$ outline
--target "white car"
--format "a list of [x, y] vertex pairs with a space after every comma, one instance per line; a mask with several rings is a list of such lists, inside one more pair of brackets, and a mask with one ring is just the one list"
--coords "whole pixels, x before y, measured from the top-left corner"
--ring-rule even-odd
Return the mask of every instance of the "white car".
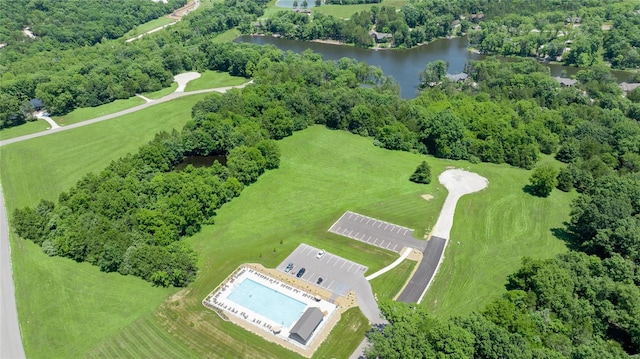
[[316, 256], [316, 259], [320, 259], [324, 256], [326, 252], [325, 250], [321, 250]]

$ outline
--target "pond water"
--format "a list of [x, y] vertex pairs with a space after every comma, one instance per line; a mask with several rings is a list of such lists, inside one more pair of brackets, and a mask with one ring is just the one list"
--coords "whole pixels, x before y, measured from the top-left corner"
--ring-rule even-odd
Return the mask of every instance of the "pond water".
[[[419, 73], [424, 70], [427, 63], [440, 59], [446, 61], [449, 65], [448, 72], [454, 74], [463, 71], [467, 61], [484, 58], [485, 56], [468, 51], [468, 39], [463, 37], [448, 39], [439, 39], [425, 45], [409, 49], [379, 50], [368, 49], [339, 45], [286, 39], [269, 36], [241, 36], [235, 41], [259, 44], [271, 44], [285, 51], [289, 50], [299, 53], [307, 49], [322, 54], [325, 60], [338, 60], [344, 57], [353, 58], [381, 68], [385, 75], [392, 77], [400, 86], [401, 96], [405, 98], [413, 98], [418, 94]], [[564, 66], [557, 64], [547, 64], [551, 76], [571, 76], [580, 70], [575, 67]], [[631, 75], [629, 72], [613, 71], [619, 82], [628, 81]], [[504, 61], [513, 61], [508, 58]]]
[[227, 160], [226, 156], [222, 155], [212, 155], [210, 156], [188, 156], [183, 159], [183, 161], [176, 165], [175, 170], [178, 171], [185, 169], [189, 165], [196, 167], [211, 167], [216, 160], [222, 164], [222, 165], [226, 165]]

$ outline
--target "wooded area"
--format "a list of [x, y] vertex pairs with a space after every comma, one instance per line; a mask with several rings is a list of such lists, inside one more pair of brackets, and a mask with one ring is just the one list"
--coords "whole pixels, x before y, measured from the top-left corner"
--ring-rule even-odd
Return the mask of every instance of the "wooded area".
[[[640, 352], [640, 89], [624, 95], [606, 65], [600, 62], [577, 73], [577, 85], [564, 88], [534, 59], [503, 62], [493, 59], [468, 64], [469, 81], [456, 82], [442, 78], [442, 69], [431, 67], [424, 79], [439, 80], [411, 101], [399, 98], [397, 86], [378, 69], [346, 58], [328, 63], [315, 53], [288, 54], [269, 46], [210, 42], [212, 36], [237, 25], [245, 32], [263, 11], [263, 2], [229, 0], [188, 18], [168, 30], [130, 44], [103, 40], [90, 47], [49, 48], [48, 40], [28, 40], [3, 47], [0, 107], [2, 127], [25, 121], [24, 100], [40, 96], [53, 113], [65, 113], [77, 107], [98, 104], [167, 86], [173, 74], [188, 70], [219, 70], [255, 79], [252, 86], [212, 96], [194, 106], [191, 121], [180, 131], [161, 133], [135, 153], [115, 161], [98, 174], [88, 174], [55, 202], [43, 201], [34, 208], [18, 209], [11, 223], [20, 236], [40, 244], [45, 253], [93, 263], [104, 271], [135, 275], [161, 286], [186, 286], [197, 272], [195, 251], [180, 241], [213, 221], [216, 209], [234, 198], [265, 171], [279, 166], [278, 140], [315, 123], [369, 137], [375, 145], [392, 150], [411, 151], [443, 158], [502, 163], [529, 169], [535, 168], [541, 153], [551, 155], [566, 164], [557, 175], [558, 189], [579, 191], [567, 228], [553, 229], [573, 250], [550, 260], [524, 259], [521, 269], [509, 277], [507, 294], [473, 315], [443, 321], [433, 318], [421, 307], [389, 302], [380, 305], [391, 325], [374, 329], [369, 335], [373, 345], [369, 357], [391, 358], [448, 356], [494, 358], [623, 358]], [[443, 21], [435, 27], [422, 22], [420, 9], [415, 25], [438, 37], [456, 13], [485, 11], [488, 22], [520, 21], [517, 16], [547, 8], [584, 17], [579, 31], [594, 31], [599, 10], [619, 23], [620, 32], [607, 32], [603, 48], [611, 60], [635, 50], [637, 32], [623, 16], [606, 13], [607, 9], [637, 5], [598, 0], [567, 2], [502, 1], [496, 8], [473, 1], [411, 2], [398, 13], [383, 6], [353, 17], [352, 23], [394, 33], [394, 42], [401, 45], [410, 7], [435, 9]], [[319, 25], [317, 35], [342, 34], [347, 22], [318, 14], [311, 23], [306, 15], [287, 12], [263, 24], [299, 32]], [[214, 155], [226, 155], [228, 164], [174, 171], [174, 167], [187, 155]], [[610, 33], [627, 40], [628, 46], [610, 52]], [[18, 20], [8, 28], [18, 31], [26, 20]], [[598, 53], [599, 40], [587, 47]], [[31, 9], [29, 14], [47, 9]]]

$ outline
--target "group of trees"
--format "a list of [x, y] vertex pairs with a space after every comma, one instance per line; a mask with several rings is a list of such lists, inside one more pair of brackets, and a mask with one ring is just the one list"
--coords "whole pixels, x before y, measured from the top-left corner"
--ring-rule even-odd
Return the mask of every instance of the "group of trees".
[[[398, 11], [392, 6], [374, 6], [369, 10], [361, 11], [346, 20], [316, 12], [312, 19], [304, 14], [293, 14], [289, 11], [281, 11], [260, 23], [259, 30], [301, 40], [332, 39], [366, 47], [372, 46], [377, 42], [367, 33], [372, 30], [393, 35], [391, 41], [393, 47], [412, 47], [452, 33], [460, 34], [469, 32], [472, 45], [485, 53], [512, 56], [562, 57], [564, 64], [586, 67], [607, 60], [615, 68], [637, 68], [640, 64], [640, 19], [637, 15], [640, 5], [630, 2], [623, 2], [614, 0], [561, 2], [550, 0], [531, 2], [514, 1], [490, 2], [470, 0], [449, 1], [441, 0], [426, 0], [406, 3]], [[470, 14], [482, 13], [484, 21], [478, 28], [472, 24], [479, 19]], [[363, 3], [362, 1], [337, 1], [340, 4]], [[453, 26], [454, 19], [460, 22], [458, 27]]]
[[24, 28], [29, 28], [37, 38], [42, 50], [50, 46], [55, 46], [68, 48], [95, 44], [105, 39], [114, 39], [120, 37], [136, 26], [167, 14], [186, 4], [187, 0], [170, 0], [166, 3], [162, 2], [131, 0], [120, 0], [117, 7], [108, 2], [88, 0], [67, 1], [45, 0], [16, 1], [8, 0], [1, 0], [0, 5], [0, 21], [3, 25], [0, 29], [0, 43], [5, 43], [9, 46], [17, 46], [26, 41], [31, 41], [22, 32]]
[[508, 56], [525, 56], [548, 57], [552, 60], [559, 58], [567, 65], [586, 67], [607, 60], [614, 68], [637, 68], [640, 64], [640, 38], [638, 34], [640, 29], [640, 20], [637, 15], [640, 5], [628, 2], [591, 2], [583, 8], [571, 9], [561, 7], [538, 7], [546, 1], [534, 2], [535, 12], [526, 12], [512, 8], [513, 13], [504, 15], [502, 11], [496, 11], [496, 16], [483, 23], [480, 29], [470, 32], [471, 43], [484, 53]]
[[[198, 52], [199, 44], [205, 44], [213, 36], [236, 26], [250, 28], [252, 21], [263, 13], [264, 1], [250, 0], [227, 0], [189, 16], [169, 29], [130, 43], [102, 38], [94, 46], [81, 46], [85, 42], [64, 42], [64, 46], [52, 45], [46, 36], [22, 42], [11, 42], [1, 50], [0, 63], [0, 96], [2, 100], [0, 107], [0, 128], [23, 124], [31, 112], [28, 103], [31, 98], [40, 98], [52, 115], [62, 115], [80, 107], [96, 106], [119, 99], [129, 98], [137, 93], [155, 91], [171, 85], [174, 74], [195, 69], [206, 70], [206, 55]], [[158, 5], [151, 2], [127, 1], [141, 6], [141, 11], [149, 6], [167, 11], [186, 1], [171, 1], [168, 5]], [[62, 13], [56, 6], [71, 6], [77, 2], [56, 2], [47, 10], [37, 10], [28, 7], [30, 16], [35, 16], [41, 12], [45, 15], [51, 12]], [[93, 21], [77, 21], [78, 32], [87, 27], [95, 26]], [[102, 9], [99, 15], [112, 14], [119, 16], [119, 10], [109, 11]], [[92, 5], [86, 8], [96, 11], [92, 6], [101, 6], [102, 2], [89, 1]], [[138, 23], [128, 23], [123, 29], [129, 30]], [[97, 15], [86, 18], [107, 20]], [[28, 24], [25, 19], [17, 25]], [[116, 36], [122, 36], [121, 30]]]
[[[67, 192], [60, 194], [57, 204], [43, 200], [37, 207], [16, 210], [13, 219], [14, 228], [20, 236], [41, 245], [45, 253], [89, 262], [108, 272], [114, 271], [139, 276], [158, 285], [184, 286], [194, 278], [196, 267], [195, 251], [180, 242], [180, 238], [198, 232], [202, 224], [210, 223], [218, 208], [240, 194], [243, 187], [252, 183], [267, 169], [277, 168], [279, 164], [279, 149], [264, 126], [245, 118], [222, 113], [210, 113], [205, 109], [218, 99], [212, 98], [194, 109], [194, 119], [187, 124], [181, 132], [159, 133], [153, 141], [139, 149], [137, 153], [114, 161], [99, 174], [88, 174]], [[217, 164], [210, 168], [194, 168], [189, 166], [183, 171], [172, 171], [185, 155], [205, 155], [222, 154], [227, 156], [227, 167]]]

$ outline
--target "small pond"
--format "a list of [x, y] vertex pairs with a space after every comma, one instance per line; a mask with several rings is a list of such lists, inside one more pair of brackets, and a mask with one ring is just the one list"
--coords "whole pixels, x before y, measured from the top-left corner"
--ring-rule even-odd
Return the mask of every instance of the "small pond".
[[226, 166], [227, 160], [226, 156], [222, 155], [212, 155], [210, 156], [188, 156], [183, 159], [183, 161], [176, 165], [175, 170], [178, 171], [185, 169], [189, 165], [196, 167], [211, 167], [217, 159], [217, 161]]

